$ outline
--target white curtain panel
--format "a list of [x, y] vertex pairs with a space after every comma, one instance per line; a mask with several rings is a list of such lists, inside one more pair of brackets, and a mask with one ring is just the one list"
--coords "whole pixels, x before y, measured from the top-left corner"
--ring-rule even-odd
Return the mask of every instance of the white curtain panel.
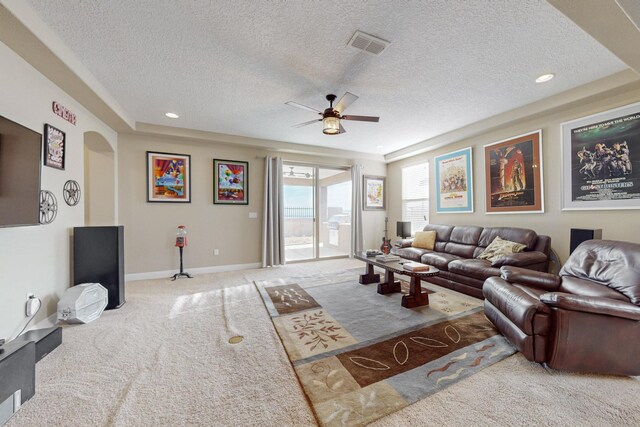
[[362, 211], [363, 190], [362, 173], [362, 165], [353, 165], [351, 169], [352, 187], [352, 220], [351, 243], [351, 252], [350, 257], [353, 257], [354, 253], [362, 251], [364, 246]]
[[281, 265], [285, 265], [284, 221], [284, 204], [283, 181], [282, 158], [267, 156], [265, 162], [265, 185], [264, 208], [262, 266], [265, 267]]

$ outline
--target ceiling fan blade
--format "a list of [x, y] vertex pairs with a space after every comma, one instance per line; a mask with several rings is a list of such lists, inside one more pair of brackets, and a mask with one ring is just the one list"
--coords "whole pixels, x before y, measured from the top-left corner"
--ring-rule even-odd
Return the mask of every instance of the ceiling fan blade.
[[295, 125], [291, 126], [297, 128], [298, 128], [306, 126], [317, 122], [322, 121], [322, 119], [316, 119], [309, 121], [305, 122]]
[[347, 133], [346, 132], [346, 131], [343, 127], [341, 123], [340, 122], [339, 130], [339, 134]]
[[299, 108], [315, 112], [319, 114], [323, 114], [322, 113], [321, 111], [314, 108], [310, 107], [291, 101], [285, 103], [286, 105], [290, 105], [290, 106]]
[[333, 108], [336, 110], [340, 113], [344, 112], [345, 109], [358, 99], [358, 96], [348, 92], [346, 92], [343, 96]]
[[341, 119], [347, 120], [358, 121], [375, 122], [379, 122], [379, 117], [369, 116], [349, 115], [347, 116], [342, 116]]

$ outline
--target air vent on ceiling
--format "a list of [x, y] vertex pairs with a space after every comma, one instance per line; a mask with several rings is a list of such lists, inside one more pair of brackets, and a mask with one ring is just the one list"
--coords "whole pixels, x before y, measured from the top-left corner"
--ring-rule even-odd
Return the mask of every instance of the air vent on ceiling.
[[390, 44], [390, 42], [381, 39], [368, 34], [364, 33], [360, 31], [356, 31], [351, 39], [348, 44], [349, 45], [358, 49], [377, 55], [381, 54]]

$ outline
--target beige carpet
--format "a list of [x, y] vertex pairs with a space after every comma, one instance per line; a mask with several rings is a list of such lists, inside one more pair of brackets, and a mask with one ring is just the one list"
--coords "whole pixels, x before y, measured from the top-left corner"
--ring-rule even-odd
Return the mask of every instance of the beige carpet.
[[[319, 281], [332, 280], [334, 271], [345, 277], [344, 270], [362, 265], [359, 261], [338, 260], [289, 265], [281, 268], [251, 270], [198, 276], [194, 279], [141, 281], [127, 284], [127, 303], [119, 310], [107, 312], [93, 324], [65, 327], [62, 345], [37, 365], [36, 395], [9, 421], [8, 426], [148, 426], [163, 425], [244, 426], [298, 426], [315, 425], [315, 420], [253, 282], [259, 280], [313, 276]], [[446, 389], [376, 422], [376, 426], [434, 425], [579, 425], [583, 426], [640, 425], [640, 379], [550, 372], [516, 354]], [[227, 341], [236, 334], [245, 336], [243, 343], [231, 345]]]

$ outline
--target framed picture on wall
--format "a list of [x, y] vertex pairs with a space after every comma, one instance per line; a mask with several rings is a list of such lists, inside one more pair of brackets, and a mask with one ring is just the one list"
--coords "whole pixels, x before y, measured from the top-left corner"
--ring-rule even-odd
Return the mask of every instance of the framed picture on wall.
[[562, 124], [562, 210], [571, 210], [640, 209], [640, 102], [567, 122]]
[[363, 175], [363, 210], [385, 210], [385, 177], [377, 176]]
[[214, 175], [214, 186], [213, 203], [217, 204], [248, 205], [248, 162], [240, 161], [214, 159], [213, 163]]
[[45, 124], [44, 129], [44, 165], [53, 168], [63, 170], [65, 169], [66, 137], [64, 132], [48, 124]]
[[191, 203], [190, 178], [190, 155], [156, 152], [147, 151], [147, 202]]
[[436, 213], [473, 213], [472, 150], [470, 146], [468, 148], [435, 157], [435, 161], [436, 169], [435, 173], [436, 183]]
[[484, 146], [486, 181], [486, 214], [512, 213], [544, 213], [543, 188], [542, 143], [542, 130], [537, 131], [489, 144]]

